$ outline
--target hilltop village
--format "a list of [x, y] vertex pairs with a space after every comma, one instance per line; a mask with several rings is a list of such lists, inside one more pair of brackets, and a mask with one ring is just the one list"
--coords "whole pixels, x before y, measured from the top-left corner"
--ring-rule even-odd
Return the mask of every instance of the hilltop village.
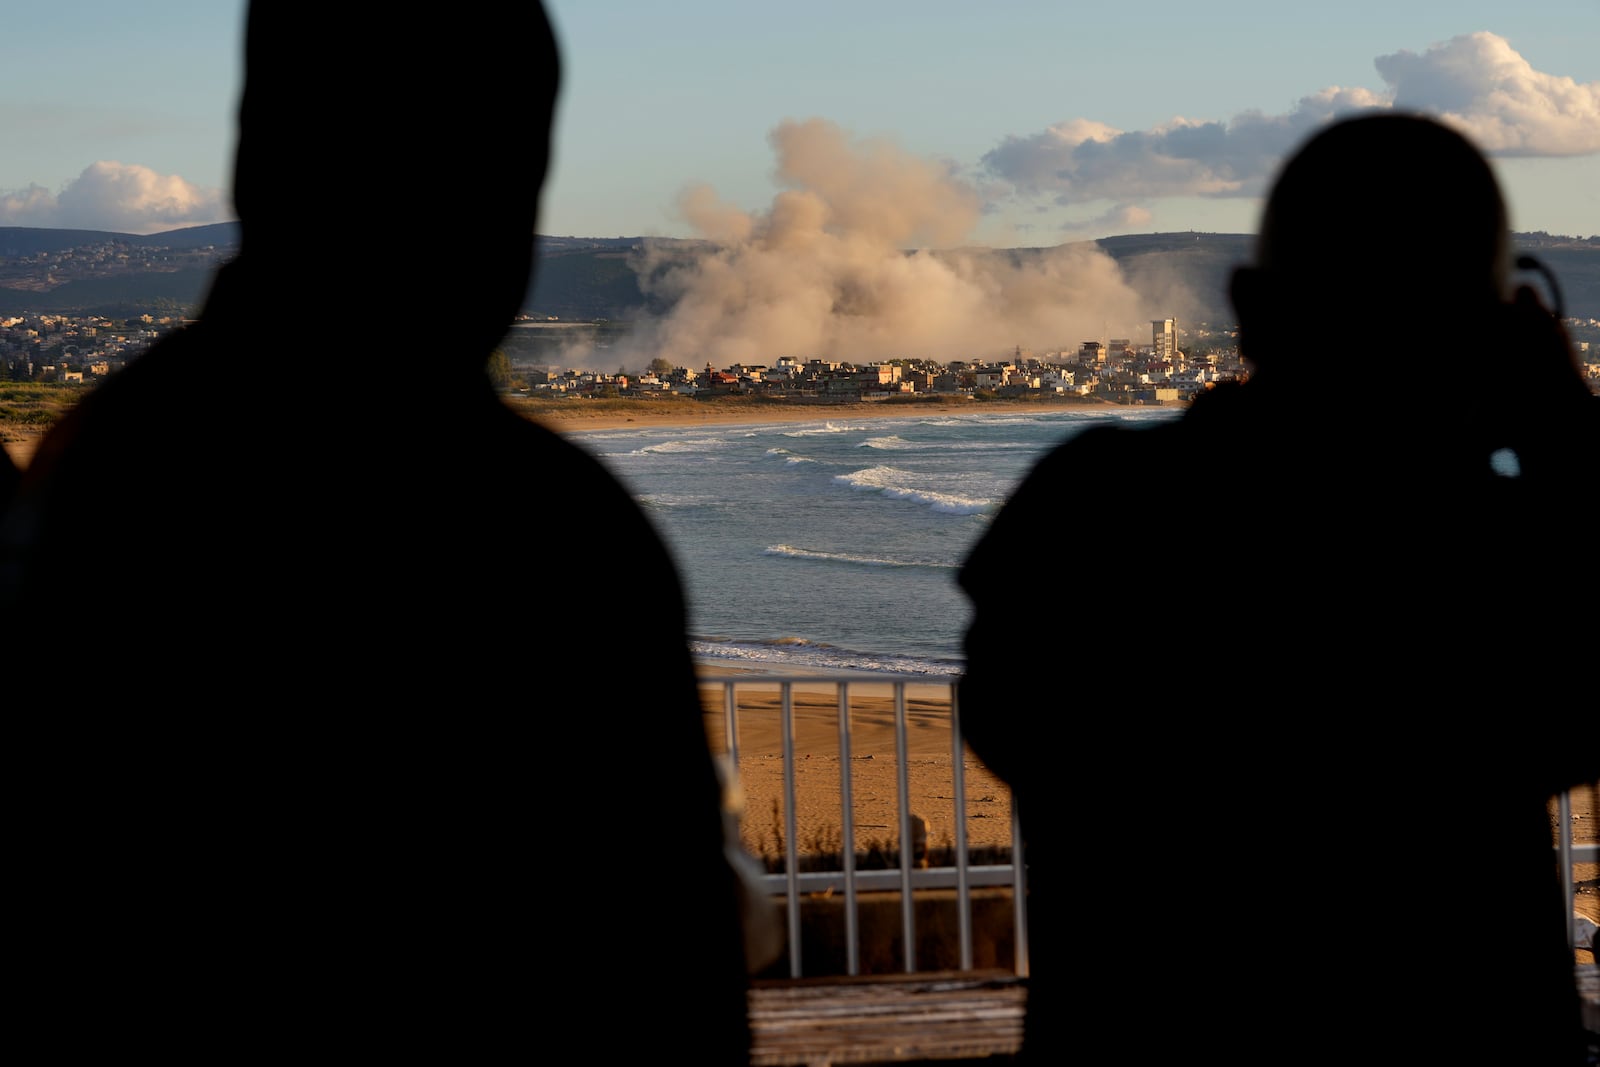
[[[230, 246], [208, 244], [180, 247], [104, 235], [101, 239], [84, 241], [67, 247], [24, 248], [0, 244], [0, 288], [31, 293], [47, 293], [63, 285], [97, 279], [127, 278], [141, 275], [149, 277], [185, 270], [214, 271], [237, 249]], [[9, 228], [14, 242], [17, 228]]]

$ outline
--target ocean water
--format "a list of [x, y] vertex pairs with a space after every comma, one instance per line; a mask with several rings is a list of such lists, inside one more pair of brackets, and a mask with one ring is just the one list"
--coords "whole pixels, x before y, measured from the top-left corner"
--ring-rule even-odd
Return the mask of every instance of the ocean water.
[[1083, 429], [1108, 420], [1135, 422], [1176, 418], [1179, 408], [1097, 407], [1032, 412], [883, 417], [865, 413], [819, 417], [816, 421], [687, 428], [645, 427], [571, 434], [573, 439], [601, 459], [633, 493], [673, 552], [687, 593], [693, 654], [709, 668], [862, 671], [944, 677], [961, 671], [961, 639], [970, 610], [956, 582], [959, 565], [1016, 484], [1045, 452]]

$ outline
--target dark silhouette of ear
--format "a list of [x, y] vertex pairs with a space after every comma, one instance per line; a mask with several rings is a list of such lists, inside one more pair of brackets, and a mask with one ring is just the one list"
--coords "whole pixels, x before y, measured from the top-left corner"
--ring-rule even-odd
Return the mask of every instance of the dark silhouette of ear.
[[1262, 354], [1278, 353], [1286, 341], [1279, 326], [1282, 320], [1281, 299], [1273, 295], [1274, 285], [1271, 273], [1259, 268], [1242, 266], [1234, 269], [1229, 282], [1229, 295], [1239, 328], [1241, 354], [1259, 370], [1263, 367]]
[[[1546, 417], [1552, 413], [1551, 404], [1576, 401], [1592, 409], [1589, 389], [1580, 369], [1575, 348], [1558, 314], [1547, 306], [1533, 287], [1521, 284], [1503, 307], [1498, 351], [1514, 353], [1517, 359], [1518, 393], [1538, 401], [1529, 412], [1530, 430], [1539, 430], [1540, 404]], [[1556, 289], [1553, 296], [1559, 307], [1560, 291]]]
[[[1515, 265], [1518, 271], [1535, 273], [1539, 275], [1549, 290], [1551, 300], [1547, 309], [1549, 314], [1558, 320], [1565, 317], [1563, 293], [1554, 272], [1540, 260], [1531, 255], [1524, 254], [1517, 257]], [[1513, 299], [1513, 303], [1520, 303], [1524, 299], [1522, 290], [1530, 287], [1524, 286], [1519, 288]], [[1537, 294], [1533, 294], [1534, 301], [1540, 304]]]
[[1257, 295], [1262, 284], [1262, 271], [1257, 268], [1240, 266], [1234, 269], [1230, 277], [1229, 286], [1229, 297], [1240, 320], [1255, 309]]

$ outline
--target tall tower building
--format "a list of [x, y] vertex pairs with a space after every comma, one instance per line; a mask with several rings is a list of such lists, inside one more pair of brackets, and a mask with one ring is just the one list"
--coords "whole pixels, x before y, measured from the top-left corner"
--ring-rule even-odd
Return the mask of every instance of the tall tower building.
[[1174, 358], [1177, 350], [1176, 341], [1176, 330], [1175, 319], [1152, 320], [1152, 345], [1155, 357], [1159, 360], [1170, 360]]

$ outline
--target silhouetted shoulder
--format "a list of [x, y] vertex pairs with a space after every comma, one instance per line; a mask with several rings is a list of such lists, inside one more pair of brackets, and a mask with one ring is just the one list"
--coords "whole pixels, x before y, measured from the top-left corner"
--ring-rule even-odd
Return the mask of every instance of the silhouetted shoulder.
[[[96, 574], [103, 570], [102, 552], [142, 559], [141, 535], [162, 541], [174, 537], [160, 517], [170, 501], [158, 496], [158, 482], [173, 484], [177, 476], [168, 461], [189, 469], [207, 453], [191, 446], [205, 432], [204, 421], [211, 404], [178, 369], [192, 341], [192, 326], [168, 335], [143, 352], [127, 368], [89, 391], [45, 435], [15, 489], [11, 507], [0, 519], [0, 604], [23, 607], [40, 620], [81, 613]], [[186, 482], [178, 497], [192, 508], [190, 488]]]
[[[962, 565], [960, 580], [971, 594], [999, 576], [1025, 545], [1037, 545], [1042, 533], [1069, 523], [1074, 530], [1103, 530], [1116, 523], [1118, 515], [1148, 499], [1153, 483], [1162, 483], [1162, 495], [1181, 489], [1186, 465], [1192, 471], [1192, 441], [1227, 424], [1206, 414], [1197, 426], [1199, 403], [1171, 421], [1134, 425], [1112, 421], [1080, 431], [1045, 454], [1012, 491]], [[1207, 401], [1206, 408], [1219, 407], [1228, 402], [1221, 397]]]
[[9, 453], [0, 452], [0, 517], [3, 517], [19, 482], [21, 478], [21, 472], [12, 459]]

